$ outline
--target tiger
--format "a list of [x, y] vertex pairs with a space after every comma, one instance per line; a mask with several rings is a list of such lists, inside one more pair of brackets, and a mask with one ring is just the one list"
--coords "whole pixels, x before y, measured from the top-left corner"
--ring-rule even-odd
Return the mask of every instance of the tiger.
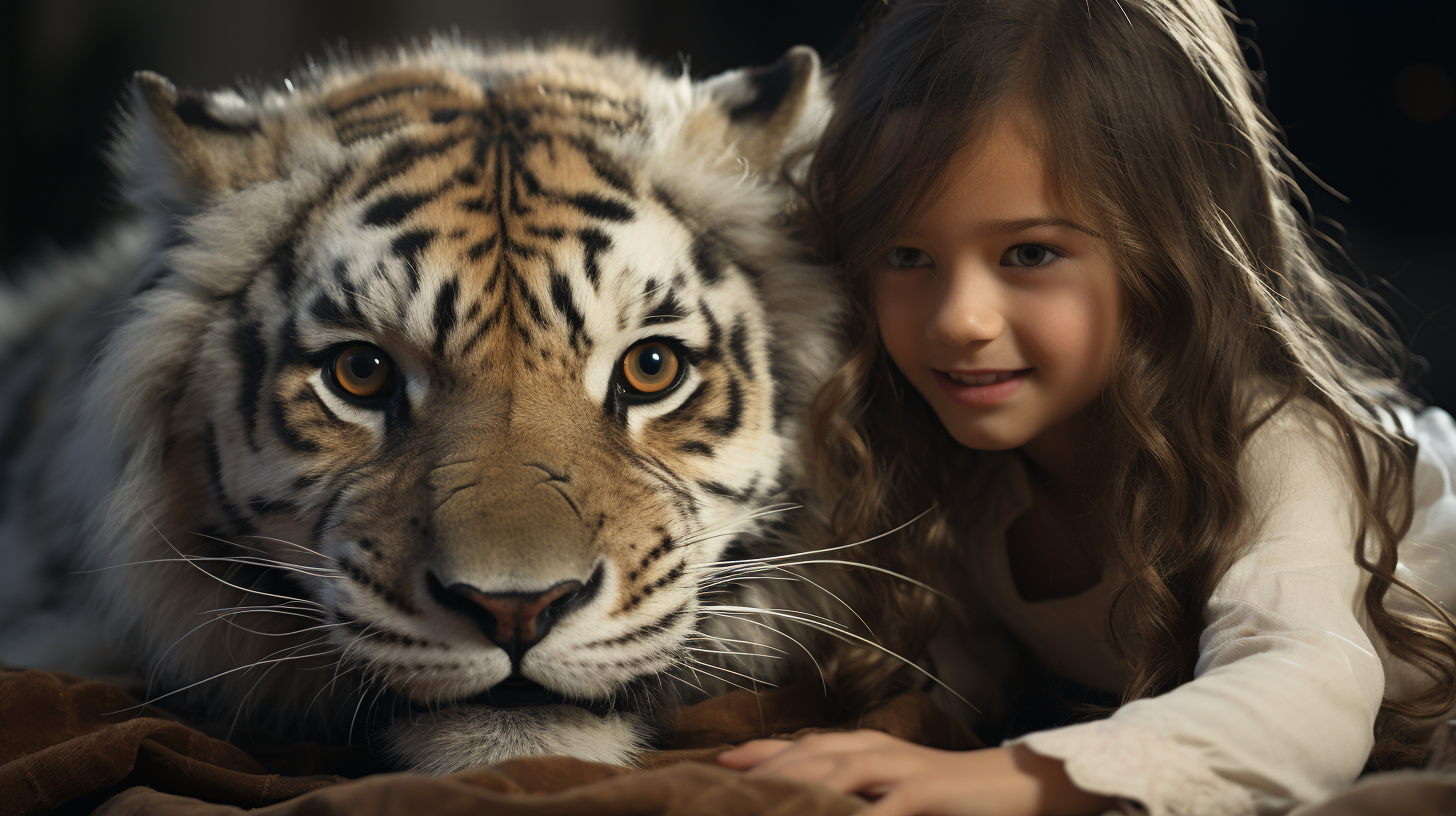
[[191, 91], [149, 71], [135, 74], [113, 157], [137, 216], [84, 256], [42, 266], [0, 301], [0, 645], [0, 657], [13, 665], [145, 674], [151, 699], [238, 728], [345, 741], [363, 732], [396, 766], [436, 774], [518, 756], [552, 754], [628, 764], [670, 724], [675, 704], [734, 684], [769, 683], [813, 659], [812, 639], [829, 619], [821, 581], [781, 580], [818, 525], [801, 453], [808, 403], [839, 357], [835, 331], [843, 306], [830, 274], [794, 235], [792, 176], [828, 114], [827, 79], [812, 48], [795, 47], [774, 64], [696, 80], [624, 51], [575, 43], [487, 46], [452, 37], [302, 68], [280, 86]]

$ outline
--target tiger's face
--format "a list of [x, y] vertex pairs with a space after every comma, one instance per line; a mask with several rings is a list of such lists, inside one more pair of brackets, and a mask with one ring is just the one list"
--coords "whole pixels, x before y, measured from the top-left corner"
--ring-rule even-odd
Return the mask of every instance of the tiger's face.
[[89, 439], [122, 428], [95, 564], [184, 557], [184, 562], [107, 578], [110, 598], [170, 687], [196, 687], [221, 706], [250, 694], [264, 713], [283, 720], [324, 714], [336, 729], [363, 717], [387, 735], [388, 749], [410, 766], [438, 772], [521, 754], [562, 753], [621, 763], [641, 746], [712, 613], [705, 594], [731, 543], [749, 551], [766, 536], [760, 510], [790, 500], [798, 488], [798, 414], [831, 362], [836, 301], [823, 271], [805, 263], [781, 223], [780, 158], [810, 135], [823, 112], [816, 58], [801, 48], [770, 68], [695, 84], [667, 78], [629, 58], [567, 49], [489, 53], [442, 43], [426, 53], [326, 73], [301, 89], [258, 96], [180, 93], [156, 76], [141, 75], [131, 164], [165, 242], [138, 271], [123, 322], [108, 338], [93, 380]]

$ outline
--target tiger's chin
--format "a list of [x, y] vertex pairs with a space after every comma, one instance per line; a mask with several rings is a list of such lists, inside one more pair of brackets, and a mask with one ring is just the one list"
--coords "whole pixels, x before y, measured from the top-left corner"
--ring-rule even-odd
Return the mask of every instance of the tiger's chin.
[[646, 746], [657, 724], [651, 712], [621, 708], [605, 703], [574, 704], [534, 684], [507, 682], [488, 692], [454, 703], [427, 707], [411, 702], [409, 714], [397, 718], [382, 731], [388, 752], [397, 763], [419, 773], [440, 775], [523, 756], [565, 755], [596, 762], [628, 765]]

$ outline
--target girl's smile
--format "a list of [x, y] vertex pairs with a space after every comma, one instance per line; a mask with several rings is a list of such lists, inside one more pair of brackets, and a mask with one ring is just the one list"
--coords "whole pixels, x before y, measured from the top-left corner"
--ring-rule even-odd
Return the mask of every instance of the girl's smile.
[[1079, 223], [1053, 193], [1024, 117], [1008, 112], [992, 130], [956, 154], [932, 203], [910, 221], [871, 280], [882, 340], [891, 359], [929, 403], [956, 440], [969, 447], [989, 450], [1021, 447], [1045, 467], [1067, 458], [1066, 446], [1085, 436], [1069, 426], [1104, 388], [1122, 321], [1122, 289], [1100, 235]]
[[951, 400], [970, 406], [990, 406], [1010, 397], [1031, 371], [1031, 369], [1004, 371], [980, 370], [967, 372], [945, 371], [935, 371], [937, 381]]

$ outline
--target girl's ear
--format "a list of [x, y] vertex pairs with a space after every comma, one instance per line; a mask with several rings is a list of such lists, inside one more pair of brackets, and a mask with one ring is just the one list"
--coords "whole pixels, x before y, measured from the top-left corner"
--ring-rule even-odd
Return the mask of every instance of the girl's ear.
[[119, 158], [131, 180], [131, 187], [143, 206], [160, 206], [171, 212], [187, 212], [204, 200], [278, 175], [278, 145], [264, 126], [262, 105], [231, 91], [205, 93], [191, 90], [178, 90], [169, 80], [153, 72], [137, 72], [132, 80], [134, 103]]
[[822, 74], [818, 54], [809, 46], [795, 46], [770, 66], [734, 69], [703, 81], [700, 87], [725, 118], [724, 137], [730, 148], [758, 172], [774, 171], [787, 152], [814, 138], [822, 128], [830, 111], [827, 83]]

